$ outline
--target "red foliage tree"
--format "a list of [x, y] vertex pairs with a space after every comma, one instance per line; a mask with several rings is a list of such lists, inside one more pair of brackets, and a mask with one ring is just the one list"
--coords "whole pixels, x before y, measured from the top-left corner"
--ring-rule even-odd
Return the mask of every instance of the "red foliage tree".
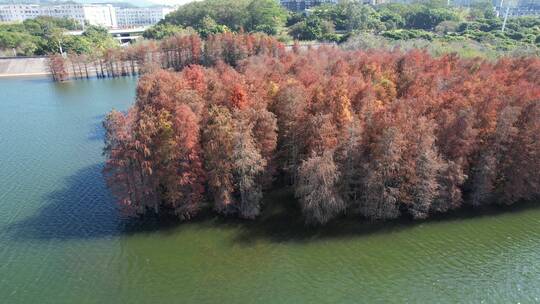
[[213, 105], [209, 108], [208, 119], [203, 134], [203, 146], [205, 158], [205, 167], [207, 172], [209, 189], [214, 201], [214, 207], [217, 211], [227, 213], [232, 212], [231, 207], [235, 205], [233, 194], [234, 189], [233, 170], [233, 165], [232, 160], [234, 140], [234, 127], [232, 117], [230, 111], [225, 107]]
[[204, 194], [205, 173], [203, 169], [203, 159], [202, 150], [200, 144], [200, 138], [199, 119], [187, 105], [182, 104], [177, 106], [174, 117], [175, 143], [174, 149], [176, 154], [174, 161], [174, 166], [177, 172], [167, 177], [172, 179], [165, 184], [170, 186], [169, 190], [167, 194], [167, 199], [174, 209], [176, 214], [183, 218], [188, 218], [194, 215], [199, 210]]
[[69, 76], [66, 65], [66, 61], [61, 55], [55, 54], [48, 57], [48, 62], [49, 70], [51, 74], [54, 81], [62, 81], [66, 80]]
[[321, 156], [313, 155], [302, 163], [298, 172], [298, 180], [295, 193], [299, 200], [304, 214], [308, 223], [324, 224], [345, 210], [346, 206], [345, 202], [338, 193], [339, 170], [333, 160], [332, 153], [328, 151]]
[[[451, 55], [434, 58], [422, 51], [400, 52], [380, 52], [344, 51], [337, 48], [323, 47], [313, 50], [295, 50], [287, 52], [274, 39], [261, 35], [227, 33], [208, 37], [201, 47], [195, 36], [179, 36], [161, 44], [168, 67], [183, 71], [179, 73], [159, 71], [141, 78], [137, 91], [137, 102], [127, 115], [111, 112], [106, 121], [106, 174], [113, 191], [123, 204], [141, 213], [147, 210], [171, 210], [182, 217], [192, 216], [199, 207], [204, 194], [211, 198], [217, 211], [253, 218], [260, 212], [263, 185], [269, 186], [272, 177], [292, 183], [307, 222], [325, 223], [346, 210], [374, 220], [395, 218], [404, 213], [416, 218], [425, 218], [436, 212], [444, 212], [464, 205], [509, 204], [538, 197], [540, 193], [540, 85], [540, 58], [515, 58], [489, 62], [478, 59], [467, 60]], [[121, 73], [130, 67], [116, 64], [107, 69]]]

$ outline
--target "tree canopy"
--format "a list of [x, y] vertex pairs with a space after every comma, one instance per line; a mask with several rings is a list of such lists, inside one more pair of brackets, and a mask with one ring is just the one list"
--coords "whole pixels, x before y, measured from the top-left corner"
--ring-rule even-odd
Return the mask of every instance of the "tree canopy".
[[[192, 27], [205, 37], [210, 32], [214, 33], [223, 31], [212, 30], [212, 28], [221, 27], [225, 27], [231, 30], [236, 31], [243, 30], [251, 32], [255, 31], [264, 32], [270, 34], [276, 34], [281, 26], [283, 26], [286, 18], [286, 12], [276, 0], [204, 0], [191, 2], [182, 6], [172, 13], [168, 15], [161, 23], [179, 25], [183, 27]], [[208, 26], [213, 23], [214, 25]]]
[[82, 36], [72, 36], [64, 34], [67, 31], [81, 29], [81, 25], [74, 20], [65, 18], [38, 17], [34, 19], [28, 19], [21, 23], [0, 25], [0, 49], [13, 55], [43, 55], [51, 53], [59, 53], [63, 52], [80, 54], [85, 53], [99, 52], [117, 45], [118, 43], [110, 36], [105, 28], [94, 26], [87, 26]]
[[421, 219], [464, 206], [506, 205], [536, 199], [540, 196], [540, 85], [540, 60], [536, 57], [506, 58], [493, 62], [477, 59], [462, 59], [453, 54], [434, 58], [424, 51], [346, 51], [333, 46], [309, 50], [276, 48], [258, 52], [269, 40], [251, 35], [225, 33], [210, 37], [203, 57], [199, 56], [200, 42], [188, 37], [170, 41], [179, 44], [180, 55], [192, 52], [177, 72], [158, 70], [142, 77], [138, 85], [136, 103], [127, 113], [113, 112], [105, 119], [105, 172], [108, 183], [126, 211], [136, 214], [151, 212], [177, 215], [180, 219], [189, 219], [208, 206], [219, 213], [246, 218], [256, 218], [265, 207], [264, 192], [274, 185], [291, 187], [306, 222], [310, 224], [324, 224], [346, 213], [371, 220], [391, 219], [404, 216]]
[[158, 24], [149, 28], [143, 32], [143, 37], [147, 39], [160, 40], [167, 38], [176, 34], [178, 34], [183, 32], [186, 30], [180, 26], [169, 24]]

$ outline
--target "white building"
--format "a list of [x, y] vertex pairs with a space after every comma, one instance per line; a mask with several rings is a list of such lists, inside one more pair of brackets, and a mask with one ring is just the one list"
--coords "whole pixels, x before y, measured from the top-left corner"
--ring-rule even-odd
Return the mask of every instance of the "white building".
[[89, 24], [96, 25], [100, 25], [105, 27], [114, 28], [118, 27], [117, 21], [115, 13], [115, 8], [111, 5], [83, 5], [83, 13], [84, 19], [88, 21]]
[[39, 16], [47, 16], [61, 18], [70, 18], [82, 23], [86, 21], [90, 24], [103, 26], [111, 28], [117, 27], [114, 7], [111, 5], [95, 5], [87, 4], [65, 3], [66, 4], [52, 5], [38, 5], [16, 4], [0, 5], [0, 21], [5, 22], [20, 22], [29, 19], [35, 18]]
[[494, 0], [495, 8], [496, 12], [499, 17], [504, 17], [508, 8], [508, 15], [512, 17], [525, 16], [540, 16], [540, 0], [522, 0], [511, 2], [507, 0], [503, 1], [498, 0]]
[[127, 28], [152, 25], [156, 24], [174, 9], [169, 7], [128, 8], [116, 8], [108, 4], [87, 4], [65, 3], [56, 5], [14, 4], [0, 5], [0, 22], [20, 22], [40, 16], [47, 16], [61, 18], [70, 18], [82, 23], [86, 22], [92, 25], [97, 25], [109, 28]]
[[333, 4], [337, 3], [337, 0], [280, 0], [280, 4], [289, 10], [294, 11], [304, 11], [318, 5], [329, 3]]
[[116, 16], [118, 27], [123, 28], [139, 27], [140, 26], [154, 25], [164, 18], [169, 13], [173, 11], [173, 8], [163, 7], [148, 7], [146, 8], [116, 8]]
[[0, 5], [0, 22], [9, 22], [22, 21], [30, 18], [34, 18], [40, 15], [40, 6], [32, 4], [9, 4], [5, 5]]

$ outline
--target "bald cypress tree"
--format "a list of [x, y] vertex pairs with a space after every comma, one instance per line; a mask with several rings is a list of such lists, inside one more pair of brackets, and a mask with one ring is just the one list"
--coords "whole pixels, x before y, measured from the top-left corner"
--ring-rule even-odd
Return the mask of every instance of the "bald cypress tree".
[[298, 177], [295, 192], [296, 196], [299, 200], [306, 222], [314, 224], [325, 224], [345, 210], [346, 205], [338, 191], [338, 183], [340, 176], [337, 165], [335, 163], [331, 152], [326, 152], [322, 155], [313, 155], [302, 163], [298, 170]]
[[234, 145], [234, 127], [232, 117], [230, 112], [226, 107], [213, 105], [209, 108], [208, 115], [208, 119], [203, 134], [203, 144], [205, 167], [207, 174], [209, 189], [214, 201], [214, 207], [217, 211], [225, 213], [234, 212], [234, 208], [235, 204], [233, 194], [234, 189], [233, 168], [232, 158]]
[[235, 180], [236, 189], [239, 194], [238, 207], [240, 216], [246, 218], [254, 218], [260, 213], [261, 201], [263, 196], [262, 191], [261, 178], [266, 166], [266, 161], [262, 156], [260, 152], [257, 148], [253, 138], [250, 126], [241, 123], [235, 133], [232, 158], [233, 166], [233, 173]]

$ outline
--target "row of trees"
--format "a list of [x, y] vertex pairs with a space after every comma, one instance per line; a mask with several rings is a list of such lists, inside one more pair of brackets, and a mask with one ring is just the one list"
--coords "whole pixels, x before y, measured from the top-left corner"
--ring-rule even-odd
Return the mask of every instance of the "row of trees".
[[394, 218], [406, 214], [419, 219], [464, 205], [510, 204], [540, 197], [540, 60], [536, 58], [504, 59], [494, 63], [478, 60], [464, 60], [452, 55], [434, 58], [424, 52], [346, 51], [324, 47], [316, 50], [301, 51], [297, 48], [274, 56], [262, 55], [249, 57], [232, 67], [220, 61], [213, 67], [190, 65], [178, 73], [157, 71], [140, 78], [136, 103], [127, 113], [111, 112], [105, 120], [107, 161], [105, 171], [108, 183], [126, 210], [140, 215], [148, 211], [176, 213], [182, 219], [191, 218], [208, 203], [217, 212], [253, 219], [260, 213], [264, 189], [270, 189], [275, 178], [292, 185], [307, 223], [324, 223], [344, 213], [355, 214], [374, 220]]
[[64, 18], [42, 17], [32, 19], [28, 19], [21, 23], [8, 23], [0, 24], [0, 52], [10, 56], [23, 55], [45, 54], [51, 52], [58, 52], [58, 38], [64, 30], [77, 30], [81, 26], [75, 20]]
[[537, 50], [540, 45], [540, 17], [517, 17], [508, 19], [505, 32], [501, 31], [503, 19], [494, 15], [492, 0], [471, 0], [466, 7], [448, 6], [448, 2], [443, 0], [415, 1], [406, 4], [394, 3], [375, 5], [368, 5], [358, 0], [343, 0], [330, 4], [325, 4], [311, 8], [308, 12], [284, 12], [274, 0], [255, 1], [247, 0], [238, 1], [228, 0], [205, 0], [186, 4], [168, 16], [159, 24], [145, 33], [145, 38], [160, 39], [181, 31], [195, 31], [204, 38], [211, 34], [240, 31], [259, 32], [276, 35], [280, 41], [289, 42], [294, 39], [341, 42], [348, 40], [352, 36], [369, 33], [378, 35], [382, 39], [401, 41], [417, 39], [439, 43], [448, 43], [459, 42], [464, 45], [473, 45], [479, 43], [496, 52], [506, 52], [528, 48]]
[[[436, 57], [454, 53], [463, 58], [479, 58], [494, 59], [505, 57], [540, 56], [540, 48], [532, 46], [518, 46], [510, 48], [499, 48], [490, 43], [470, 40], [455, 40], [433, 39], [429, 37], [426, 39], [412, 37], [405, 39], [399, 39], [389, 38], [374, 34], [366, 33], [362, 33], [352, 37], [340, 46], [345, 49], [350, 50], [360, 49], [365, 51], [376, 49], [385, 49], [389, 51], [398, 49], [404, 51], [415, 49], [419, 49], [424, 50]], [[404, 32], [398, 34], [407, 34]]]
[[378, 34], [396, 40], [404, 40], [420, 38], [430, 40], [474, 40], [480, 42], [490, 43], [500, 48], [509, 48], [521, 45], [538, 45], [540, 41], [539, 23], [540, 19], [536, 17], [529, 17], [509, 18], [505, 32], [501, 31], [503, 20], [495, 16], [492, 5], [490, 0], [471, 1], [470, 6], [466, 8], [448, 6], [446, 1], [425, 1], [409, 4], [392, 3], [375, 6], [364, 5], [361, 1], [345, 0], [335, 4], [327, 4], [316, 7], [308, 14], [291, 14], [288, 20], [289, 32], [294, 38], [304, 40], [331, 40], [342, 41], [347, 39], [349, 35], [368, 32]]
[[87, 26], [84, 33], [80, 36], [68, 35], [64, 32], [72, 30], [80, 30], [81, 25], [76, 20], [65, 18], [58, 18], [41, 16], [34, 19], [29, 19], [19, 23], [0, 24], [0, 54], [4, 54], [12, 56], [24, 55], [24, 56], [68, 53], [73, 54], [89, 54], [96, 53], [104, 49], [113, 47], [119, 44], [115, 41], [105, 28], [96, 26]]
[[[374, 6], [364, 5], [362, 1], [352, 0], [344, 0], [334, 4], [321, 5], [310, 10], [310, 14], [285, 12], [275, 0], [241, 0], [204, 0], [190, 3], [182, 6], [157, 25], [148, 29], [143, 35], [145, 39], [162, 40], [175, 35], [190, 35], [196, 33], [204, 39], [212, 35], [230, 32], [261, 32], [274, 35], [282, 42], [289, 42], [293, 39], [302, 40], [334, 41], [341, 42], [354, 35], [376, 34], [378, 39], [388, 39], [396, 41], [408, 41], [414, 39], [421, 39], [438, 43], [450, 44], [456, 42], [469, 46], [478, 43], [492, 51], [503, 52], [526, 49], [531, 49], [537, 52], [540, 45], [540, 18], [534, 17], [509, 18], [505, 32], [501, 31], [502, 19], [494, 16], [488, 0], [473, 1], [469, 8], [448, 7], [445, 1], [424, 1], [408, 5], [392, 3]], [[109, 35], [105, 27], [87, 26], [81, 36], [66, 35], [65, 31], [78, 29], [80, 25], [74, 20], [62, 18], [38, 17], [21, 23], [0, 25], [0, 54], [9, 55], [41, 55], [57, 53], [66, 53], [72, 55], [83, 55], [89, 58], [103, 56], [104, 51], [111, 48], [119, 48], [119, 43]]]
[[285, 50], [284, 46], [272, 37], [260, 34], [228, 33], [209, 35], [204, 41], [196, 34], [188, 34], [179, 33], [160, 41], [145, 41], [122, 48], [108, 48], [99, 53], [85, 54], [71, 54], [65, 57], [55, 54], [50, 56], [50, 69], [54, 80], [59, 81], [66, 80], [70, 75], [75, 78], [87, 78], [92, 75], [99, 77], [116, 77], [143, 74], [161, 68], [179, 71], [188, 65], [195, 64], [210, 66], [222, 61], [232, 66], [236, 66], [238, 62], [250, 56], [261, 55], [279, 56]]

